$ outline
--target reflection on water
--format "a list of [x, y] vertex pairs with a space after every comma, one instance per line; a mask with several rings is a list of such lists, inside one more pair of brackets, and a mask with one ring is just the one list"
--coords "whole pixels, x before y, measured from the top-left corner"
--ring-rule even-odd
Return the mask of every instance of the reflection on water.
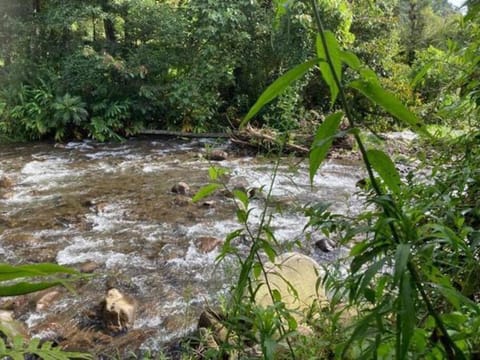
[[[172, 186], [181, 181], [188, 183], [194, 192], [207, 183], [209, 163], [199, 154], [205, 149], [205, 142], [133, 140], [120, 144], [99, 144], [92, 142], [73, 142], [60, 149], [48, 144], [0, 146], [0, 176], [8, 176], [15, 183], [11, 189], [2, 189], [3, 198], [0, 202], [0, 261], [14, 263], [53, 261], [76, 267], [91, 260], [99, 265], [97, 278], [79, 286], [78, 295], [68, 294], [45, 314], [32, 312], [27, 319], [31, 327], [46, 321], [57, 312], [64, 312], [70, 319], [98, 301], [104, 292], [107, 280], [112, 278], [140, 301], [139, 315], [133, 327], [141, 330], [154, 329], [152, 338], [161, 343], [192, 329], [201, 306], [205, 301], [212, 301], [227, 290], [235, 274], [233, 265], [226, 262], [215, 265], [218, 249], [204, 253], [197, 246], [196, 239], [207, 236], [222, 239], [230, 232], [239, 228], [232, 199], [221, 194], [213, 195], [214, 206], [194, 205], [183, 197], [171, 193]], [[312, 187], [309, 182], [307, 164], [295, 159], [285, 159], [279, 169], [272, 194], [275, 205], [268, 210], [272, 215], [271, 225], [279, 242], [303, 241], [303, 252], [313, 252], [302, 233], [306, 221], [301, 208], [307, 204], [319, 201], [332, 203], [334, 212], [357, 212], [359, 204], [352, 194], [362, 173], [358, 164], [329, 160], [321, 169]], [[249, 187], [268, 189], [271, 182], [274, 164], [271, 159], [232, 156], [229, 160], [215, 164], [230, 170], [226, 182], [232, 186], [240, 179]], [[264, 199], [252, 200], [250, 223], [254, 228], [261, 217]], [[241, 248], [249, 245], [239, 241], [237, 245]]]

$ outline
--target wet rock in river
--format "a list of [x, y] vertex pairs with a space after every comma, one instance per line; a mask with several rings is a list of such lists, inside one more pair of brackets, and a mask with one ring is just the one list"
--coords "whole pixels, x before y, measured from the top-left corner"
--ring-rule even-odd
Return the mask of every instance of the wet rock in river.
[[228, 158], [228, 154], [226, 151], [219, 149], [214, 149], [206, 153], [206, 156], [205, 156], [207, 160], [216, 161], [222, 161], [227, 159]]
[[9, 177], [5, 175], [1, 176], [0, 177], [0, 189], [4, 190], [5, 189], [11, 189], [14, 185], [14, 184], [13, 180]]
[[92, 261], [90, 261], [83, 263], [80, 267], [80, 272], [85, 273], [92, 273], [100, 267], [100, 264], [97, 263]]
[[203, 253], [207, 253], [211, 252], [220, 245], [223, 244], [221, 240], [217, 238], [208, 236], [203, 236], [201, 237], [200, 237], [195, 240], [195, 244], [199, 251]]
[[28, 339], [28, 333], [26, 328], [24, 324], [14, 319], [12, 311], [0, 310], [0, 334], [8, 339], [13, 339], [13, 337], [18, 336], [22, 337], [24, 339]]
[[50, 291], [48, 291], [41, 293], [37, 301], [36, 302], [36, 311], [44, 311], [51, 307], [54, 302], [58, 300], [61, 295], [60, 291], [54, 290]]
[[190, 205], [192, 202], [191, 198], [187, 196], [179, 195], [177, 195], [173, 201], [173, 205], [183, 207]]
[[334, 250], [336, 246], [334, 242], [332, 240], [325, 238], [315, 242], [315, 246], [323, 252], [327, 253], [332, 251]]
[[215, 207], [216, 202], [213, 200], [207, 200], [209, 201], [204, 201], [201, 205], [202, 207], [207, 208], [211, 208]]
[[105, 298], [102, 304], [104, 325], [107, 330], [114, 332], [126, 331], [133, 326], [134, 321], [137, 308], [137, 303], [133, 298], [121, 293], [116, 287], [108, 290]]
[[179, 182], [172, 187], [171, 191], [174, 193], [182, 195], [188, 195], [190, 192], [190, 188], [188, 184], [184, 182]]

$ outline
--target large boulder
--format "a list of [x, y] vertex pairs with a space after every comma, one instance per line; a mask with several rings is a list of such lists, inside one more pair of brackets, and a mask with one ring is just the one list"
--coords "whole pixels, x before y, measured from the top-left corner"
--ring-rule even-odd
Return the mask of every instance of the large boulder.
[[321, 279], [323, 272], [320, 266], [313, 258], [299, 253], [290, 252], [277, 256], [274, 263], [269, 262], [264, 265], [266, 276], [262, 273], [257, 280], [258, 288], [255, 297], [256, 304], [260, 306], [266, 307], [273, 304], [269, 290], [266, 284], [267, 280], [271, 290], [276, 290], [280, 293], [281, 299], [287, 309], [293, 311], [293, 315], [299, 320], [303, 319], [305, 313], [310, 309], [315, 302], [324, 303], [329, 303], [324, 289], [321, 285]]

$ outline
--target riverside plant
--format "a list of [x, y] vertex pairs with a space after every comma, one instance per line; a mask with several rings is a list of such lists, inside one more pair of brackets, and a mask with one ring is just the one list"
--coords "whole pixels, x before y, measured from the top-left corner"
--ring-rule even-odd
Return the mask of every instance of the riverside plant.
[[[45, 263], [41, 264], [33, 264], [13, 266], [8, 264], [0, 264], [0, 297], [6, 297], [22, 295], [36, 292], [56, 286], [63, 286], [73, 291], [70, 284], [86, 276], [70, 268], [50, 263]], [[5, 359], [23, 360], [27, 356], [36, 356], [41, 359], [50, 360], [67, 360], [72, 358], [79, 359], [93, 359], [93, 356], [87, 353], [73, 352], [63, 351], [52, 343], [48, 341], [42, 342], [38, 339], [25, 340], [21, 335], [13, 333], [7, 323], [4, 327], [0, 322], [0, 358]]]
[[[371, 190], [367, 195], [367, 204], [373, 205], [356, 219], [360, 223], [351, 225], [356, 239], [351, 249], [348, 275], [341, 281], [326, 279], [323, 284], [331, 284], [333, 291], [358, 310], [358, 316], [347, 332], [348, 336], [330, 345], [336, 358], [395, 359], [419, 358], [434, 359], [467, 359], [478, 350], [478, 338], [475, 334], [480, 328], [480, 310], [477, 304], [464, 294], [454, 283], [446, 270], [445, 262], [452, 259], [444, 247], [461, 256], [469, 268], [478, 261], [475, 249], [467, 245], [468, 234], [458, 234], [440, 219], [433, 219], [419, 212], [408, 195], [411, 185], [404, 184], [389, 155], [378, 149], [366, 147], [361, 138], [360, 121], [347, 100], [346, 91], [356, 91], [427, 140], [432, 139], [423, 122], [393, 95], [382, 88], [376, 74], [362, 64], [355, 54], [341, 49], [332, 32], [325, 30], [315, 0], [310, 0], [317, 30], [316, 45], [317, 57], [295, 67], [273, 82], [262, 94], [243, 120], [240, 126], [245, 126], [261, 108], [281, 94], [294, 82], [317, 66], [330, 91], [331, 108], [335, 106], [338, 110], [327, 116], [316, 132], [309, 156], [310, 177], [312, 181], [328, 152], [334, 139], [348, 134], [354, 138], [366, 169]], [[255, 307], [254, 296], [257, 289], [252, 281], [265, 272], [263, 257], [273, 261], [276, 255], [275, 237], [268, 225], [268, 217], [265, 209], [255, 232], [248, 226], [248, 197], [243, 191], [235, 191], [234, 196], [241, 205], [237, 210], [237, 218], [244, 227], [228, 235], [219, 259], [235, 252], [231, 240], [245, 235], [251, 243], [247, 257], [239, 256], [240, 274], [232, 292], [225, 324], [231, 336], [226, 347], [238, 340], [237, 334], [248, 325], [247, 339], [260, 343], [263, 359], [274, 359], [279, 342], [287, 343], [289, 358], [297, 358], [298, 350], [292, 340], [298, 325], [283, 305], [280, 294], [266, 283], [274, 306], [262, 312]], [[199, 190], [194, 200], [198, 200], [221, 187], [218, 169], [212, 168], [209, 173], [214, 182]], [[321, 229], [325, 219], [325, 213], [320, 206], [320, 211], [311, 213], [311, 223]], [[355, 74], [355, 79], [346, 84], [342, 75], [345, 68]], [[278, 166], [277, 162], [267, 197], [268, 202]], [[284, 1], [276, 1], [279, 11], [289, 4]], [[348, 127], [340, 131], [340, 124], [344, 118]], [[333, 219], [343, 226], [338, 217]], [[352, 235], [343, 238], [352, 241]], [[239, 342], [237, 349], [243, 348]]]

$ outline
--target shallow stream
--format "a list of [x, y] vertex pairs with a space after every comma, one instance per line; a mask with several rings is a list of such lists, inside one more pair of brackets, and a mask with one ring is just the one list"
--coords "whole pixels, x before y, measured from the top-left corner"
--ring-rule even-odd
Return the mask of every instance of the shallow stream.
[[[101, 301], [107, 286], [113, 284], [137, 299], [139, 305], [133, 333], [138, 333], [136, 346], [155, 350], [172, 339], [193, 330], [204, 302], [214, 303], [227, 290], [236, 277], [235, 264], [228, 260], [216, 265], [219, 248], [203, 252], [198, 243], [209, 236], [223, 241], [228, 233], [240, 227], [235, 216], [235, 207], [231, 198], [219, 192], [197, 204], [190, 203], [189, 197], [172, 193], [171, 188], [181, 180], [191, 187], [190, 195], [209, 182], [208, 169], [212, 164], [202, 156], [209, 147], [225, 148], [230, 154], [229, 159], [213, 164], [228, 169], [227, 187], [243, 186], [269, 190], [275, 161], [270, 158], [235, 155], [226, 144], [215, 144], [199, 140], [137, 139], [118, 144], [100, 144], [92, 142], [72, 142], [60, 147], [45, 143], [0, 146], [0, 175], [12, 180], [13, 186], [2, 189], [0, 204], [0, 262], [19, 263], [53, 262], [78, 268], [85, 263], [94, 263], [94, 278], [77, 285], [76, 294], [61, 290], [61, 296], [44, 309], [39, 310], [27, 304], [28, 311], [18, 313], [19, 318], [28, 325], [33, 335], [44, 337], [64, 337], [79, 324], [84, 323], [93, 306]], [[363, 175], [360, 164], [354, 161], [327, 160], [310, 186], [308, 174], [308, 164], [290, 156], [282, 160], [272, 193], [272, 205], [268, 210], [272, 217], [271, 226], [278, 241], [285, 245], [300, 241], [296, 249], [315, 257], [320, 261], [329, 261], [338, 255], [339, 250], [326, 254], [315, 248], [312, 240], [302, 232], [307, 220], [302, 212], [305, 206], [319, 201], [332, 203], [332, 211], [348, 214], [357, 212], [361, 202], [352, 195], [356, 191], [355, 184]], [[253, 228], [258, 223], [264, 204], [264, 198], [252, 199], [250, 222]], [[245, 249], [248, 245], [239, 239], [234, 245]]]

